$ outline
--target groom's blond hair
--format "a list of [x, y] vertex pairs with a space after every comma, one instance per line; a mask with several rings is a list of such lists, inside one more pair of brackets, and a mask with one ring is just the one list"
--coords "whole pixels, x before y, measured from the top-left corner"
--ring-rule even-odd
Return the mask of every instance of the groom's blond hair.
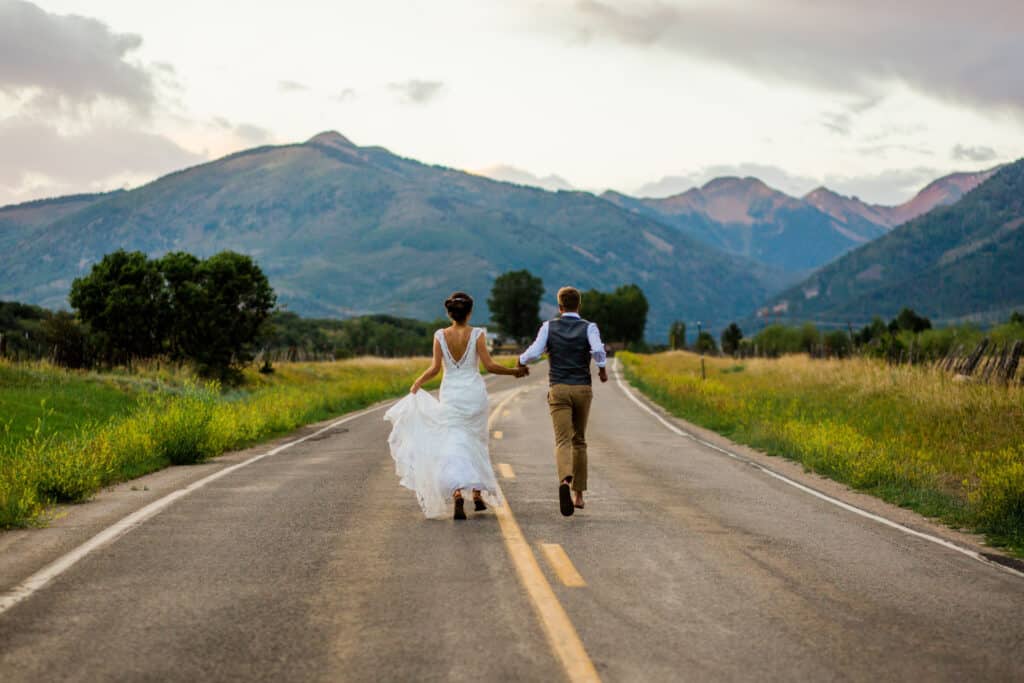
[[581, 303], [581, 294], [577, 288], [569, 286], [559, 288], [557, 295], [557, 300], [560, 307], [566, 311], [574, 312], [579, 310]]

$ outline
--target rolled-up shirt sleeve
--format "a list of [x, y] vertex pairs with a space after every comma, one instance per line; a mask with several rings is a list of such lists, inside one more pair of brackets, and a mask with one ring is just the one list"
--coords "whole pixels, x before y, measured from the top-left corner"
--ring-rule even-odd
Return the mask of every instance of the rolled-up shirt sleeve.
[[592, 356], [596, 365], [600, 368], [606, 367], [607, 358], [606, 353], [597, 324], [591, 322], [588, 326], [587, 334], [591, 349]]
[[541, 326], [539, 330], [536, 338], [530, 346], [520, 356], [519, 360], [520, 364], [525, 365], [534, 360], [538, 359], [546, 350], [548, 338], [548, 330], [549, 324], [546, 320]]

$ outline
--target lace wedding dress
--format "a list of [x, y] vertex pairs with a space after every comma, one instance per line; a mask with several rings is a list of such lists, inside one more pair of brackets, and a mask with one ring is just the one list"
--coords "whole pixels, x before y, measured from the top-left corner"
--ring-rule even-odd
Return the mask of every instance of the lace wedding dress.
[[431, 519], [450, 516], [453, 492], [458, 489], [481, 490], [490, 505], [499, 504], [497, 486], [488, 451], [488, 398], [485, 384], [479, 372], [476, 345], [478, 337], [486, 331], [482, 328], [473, 328], [465, 353], [460, 360], [453, 359], [442, 329], [434, 333], [442, 351], [444, 372], [440, 390], [440, 402], [425, 390], [408, 395], [388, 410], [383, 418], [393, 425], [388, 441], [401, 485], [415, 492], [425, 516]]

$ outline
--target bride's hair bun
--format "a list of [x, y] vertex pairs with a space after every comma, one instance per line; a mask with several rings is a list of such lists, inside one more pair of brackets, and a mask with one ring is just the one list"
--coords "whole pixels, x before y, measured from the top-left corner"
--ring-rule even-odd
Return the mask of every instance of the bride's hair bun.
[[473, 308], [473, 300], [471, 296], [465, 292], [457, 291], [452, 294], [445, 300], [444, 304], [448, 314], [451, 319], [458, 323], [464, 322], [471, 312]]

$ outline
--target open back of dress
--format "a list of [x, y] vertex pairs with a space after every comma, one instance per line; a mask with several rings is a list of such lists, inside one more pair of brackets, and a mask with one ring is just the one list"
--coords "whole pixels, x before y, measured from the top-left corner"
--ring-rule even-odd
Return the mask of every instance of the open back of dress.
[[426, 517], [436, 518], [449, 516], [452, 493], [458, 489], [476, 489], [484, 492], [489, 503], [498, 505], [497, 486], [489, 456], [487, 427], [488, 399], [485, 383], [479, 372], [479, 361], [476, 349], [477, 339], [486, 331], [482, 328], [473, 328], [464, 356], [455, 360], [449, 349], [442, 329], [434, 334], [442, 351], [444, 370], [439, 401], [423, 390], [405, 397], [388, 410], [383, 418], [393, 424], [388, 442], [401, 484], [415, 492]]

